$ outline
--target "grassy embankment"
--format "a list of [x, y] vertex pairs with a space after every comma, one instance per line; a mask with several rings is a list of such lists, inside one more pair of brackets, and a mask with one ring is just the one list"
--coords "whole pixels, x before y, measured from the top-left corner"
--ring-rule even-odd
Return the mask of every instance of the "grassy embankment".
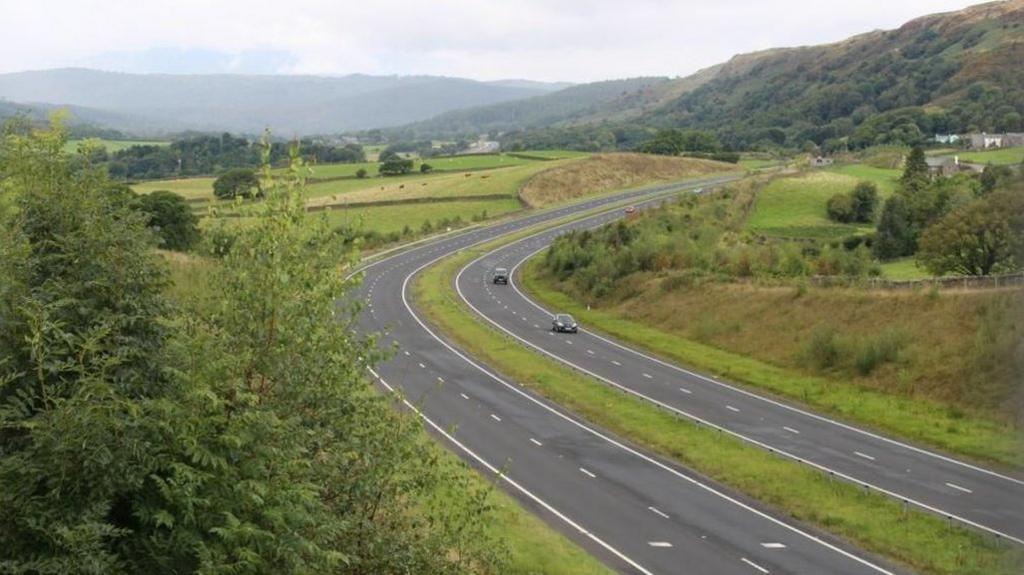
[[[508, 573], [515, 575], [531, 575], [541, 573], [553, 573], [573, 575], [610, 575], [611, 571], [579, 547], [519, 505], [513, 498], [499, 489], [489, 489], [489, 508], [484, 522], [490, 534], [506, 544], [509, 554]], [[171, 298], [196, 298], [205, 292], [205, 273], [215, 262], [172, 252], [164, 252], [171, 267], [172, 279], [169, 294]], [[452, 453], [438, 447], [437, 454], [443, 464], [470, 481], [471, 486], [476, 489], [493, 487], [493, 480], [477, 473]], [[442, 498], [448, 506], [471, 506], [466, 492], [446, 489], [438, 485], [435, 492], [425, 496]], [[429, 441], [425, 432], [423, 441]]]
[[705, 160], [630, 153], [600, 154], [574, 162], [565, 163], [539, 173], [523, 186], [520, 196], [526, 204], [535, 207], [542, 207], [592, 194], [714, 174], [742, 170], [735, 165]]
[[940, 518], [914, 511], [905, 514], [897, 502], [876, 494], [868, 494], [849, 484], [831, 481], [807, 467], [744, 444], [738, 440], [691, 423], [543, 358], [476, 321], [469, 310], [457, 301], [449, 285], [454, 274], [470, 260], [497, 244], [463, 251], [426, 270], [414, 284], [417, 305], [429, 319], [459, 346], [516, 382], [556, 402], [588, 420], [657, 453], [676, 460], [717, 481], [752, 496], [792, 518], [820, 527], [870, 550], [930, 574], [976, 574], [1015, 573], [1021, 559], [1019, 549], [997, 544], [990, 538], [957, 527], [949, 528]]

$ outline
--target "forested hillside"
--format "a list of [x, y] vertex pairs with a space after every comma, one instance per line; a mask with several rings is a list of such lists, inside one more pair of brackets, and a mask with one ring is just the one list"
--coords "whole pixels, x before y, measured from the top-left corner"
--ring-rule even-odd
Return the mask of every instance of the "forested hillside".
[[644, 114], [643, 121], [660, 126], [708, 128], [719, 130], [723, 141], [735, 147], [748, 147], [759, 143], [797, 145], [809, 141], [829, 147], [860, 147], [881, 143], [912, 143], [935, 132], [996, 131], [1021, 131], [1024, 102], [1024, 0], [983, 4], [957, 12], [928, 16], [913, 20], [896, 30], [863, 34], [835, 44], [770, 51], [757, 57], [755, 64], [737, 72], [726, 65], [712, 80], [659, 109]]

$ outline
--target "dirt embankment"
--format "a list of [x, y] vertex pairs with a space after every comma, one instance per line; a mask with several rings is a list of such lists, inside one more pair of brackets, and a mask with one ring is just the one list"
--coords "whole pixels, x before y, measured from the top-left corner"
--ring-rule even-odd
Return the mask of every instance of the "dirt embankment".
[[632, 153], [597, 154], [583, 160], [546, 170], [532, 177], [520, 190], [521, 199], [532, 207], [540, 207], [580, 197], [661, 182], [665, 182], [714, 173], [740, 170], [737, 165], [700, 159], [671, 157]]

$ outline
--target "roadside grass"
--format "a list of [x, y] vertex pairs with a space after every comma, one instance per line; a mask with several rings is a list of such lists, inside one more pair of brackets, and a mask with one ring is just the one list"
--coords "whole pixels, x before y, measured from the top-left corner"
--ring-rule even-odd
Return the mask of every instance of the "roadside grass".
[[584, 418], [647, 449], [676, 460], [702, 474], [757, 499], [796, 520], [830, 531], [872, 552], [879, 553], [930, 575], [1016, 573], [1022, 559], [1022, 551], [960, 527], [948, 527], [940, 518], [912, 510], [905, 513], [897, 502], [876, 493], [866, 493], [852, 485], [830, 480], [810, 468], [747, 445], [734, 438], [694, 424], [570, 370], [519, 345], [477, 321], [468, 309], [456, 300], [450, 284], [455, 273], [470, 260], [497, 244], [463, 251], [425, 270], [415, 281], [415, 302], [432, 323], [462, 348], [516, 382], [556, 402]]
[[154, 140], [116, 140], [93, 138], [84, 138], [82, 139], [72, 139], [67, 141], [64, 147], [64, 151], [68, 153], [75, 153], [79, 145], [87, 140], [96, 141], [105, 148], [108, 153], [114, 153], [136, 145], [141, 145], [164, 146], [169, 145], [170, 141]]
[[[495, 478], [475, 471], [453, 453], [432, 442], [425, 431], [421, 439], [434, 450], [442, 465], [462, 478], [468, 480], [471, 491], [486, 491], [488, 508], [483, 521], [489, 534], [504, 543], [508, 551], [507, 573], [514, 575], [533, 575], [543, 573], [575, 575], [611, 575], [612, 571], [559, 532], [521, 506], [509, 495], [497, 487]], [[167, 293], [173, 301], [194, 303], [203, 299], [209, 290], [209, 275], [217, 260], [171, 252], [160, 251], [169, 265], [171, 281]], [[443, 485], [435, 485], [433, 491], [425, 494], [425, 498], [433, 498], [460, 509], [454, 513], [466, 513], [461, 510], [472, 504], [466, 493], [450, 489]]]
[[932, 274], [918, 266], [913, 256], [880, 263], [880, 267], [883, 277], [895, 280], [915, 280], [931, 278]]
[[[656, 307], [621, 309], [591, 309], [546, 282], [540, 268], [541, 259], [535, 257], [527, 263], [522, 275], [522, 286], [535, 298], [550, 308], [573, 314], [585, 325], [689, 367], [757, 388], [849, 421], [977, 460], [1012, 466], [1024, 465], [1019, 433], [1011, 425], [983, 416], [975, 410], [953, 406], [913, 394], [890, 389], [885, 391], [853, 383], [842, 374], [812, 375], [757, 359], [750, 354], [758, 352], [782, 357], [795, 355], [790, 349], [806, 339], [793, 339], [804, 333], [806, 325], [824, 325], [825, 320], [819, 316], [817, 323], [801, 315], [796, 319], [792, 290], [746, 304], [751, 294], [721, 294], [713, 301], [695, 297], [680, 309], [681, 302], [668, 303], [662, 293]], [[747, 351], [740, 353], [682, 336], [675, 323], [686, 323], [693, 331], [712, 330], [701, 339], [714, 341], [719, 337]], [[951, 352], [947, 346], [932, 345], [926, 350], [915, 348], [912, 352], [925, 355], [917, 362], [940, 367], [942, 359], [928, 354]], [[675, 317], [670, 326], [657, 325], [657, 321], [645, 316], [647, 312]], [[908, 378], [906, 366], [894, 366], [896, 385]], [[752, 329], [741, 330], [743, 319], [741, 315], [759, 323]], [[769, 325], [767, 317], [771, 309], [786, 310]], [[876, 310], [880, 315], [903, 304], [897, 301]], [[703, 301], [708, 307], [689, 313], [685, 310]], [[926, 321], [918, 328], [936, 331], [938, 326]], [[933, 393], [962, 394], [958, 389], [938, 390]], [[842, 313], [833, 309], [829, 321], [844, 317]], [[980, 386], [969, 386], [978, 388], [974, 393], [991, 393]], [[724, 308], [731, 309], [729, 317], [719, 311]], [[787, 330], [781, 324], [786, 322], [795, 326]], [[759, 332], [740, 341], [745, 334]], [[812, 315], [820, 313], [815, 309], [808, 312]], [[967, 335], [968, 345], [974, 341]]]
[[976, 163], [986, 164], [991, 163], [995, 165], [1011, 165], [1024, 163], [1024, 147], [1013, 147], [987, 151], [965, 152], [950, 155], [958, 155], [961, 160]]
[[[746, 223], [747, 229], [764, 235], [790, 238], [834, 238], [855, 234], [870, 233], [874, 228], [870, 225], [859, 225], [841, 224], [832, 221], [827, 217], [826, 205], [829, 198], [836, 194], [851, 191], [860, 179], [870, 179], [874, 181], [885, 181], [883, 172], [891, 171], [863, 166], [846, 166], [842, 174], [831, 171], [818, 171], [775, 179], [758, 196], [757, 203]], [[879, 185], [880, 198], [886, 198], [893, 188]]]
[[506, 199], [480, 200], [371, 206], [348, 209], [332, 210], [327, 212], [328, 221], [333, 225], [346, 225], [356, 229], [373, 230], [383, 234], [402, 231], [407, 224], [413, 231], [418, 231], [426, 220], [433, 225], [444, 219], [452, 220], [458, 217], [465, 223], [471, 222], [474, 216], [479, 216], [485, 212], [485, 220], [524, 209], [522, 205], [517, 199], [510, 197]]

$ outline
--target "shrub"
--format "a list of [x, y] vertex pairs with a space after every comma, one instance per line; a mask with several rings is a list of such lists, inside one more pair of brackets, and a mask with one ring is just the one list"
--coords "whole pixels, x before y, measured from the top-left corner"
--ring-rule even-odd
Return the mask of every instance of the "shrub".
[[886, 331], [876, 338], [865, 343], [858, 349], [854, 359], [854, 367], [857, 373], [863, 376], [868, 375], [881, 365], [885, 363], [893, 363], [897, 361], [901, 350], [904, 344], [904, 337], [900, 333], [892, 331]]
[[805, 355], [812, 365], [819, 369], [823, 370], [832, 368], [838, 365], [841, 353], [839, 344], [837, 340], [835, 329], [830, 327], [818, 326], [813, 330], [805, 350]]
[[360, 168], [355, 172], [355, 176], [359, 179], [365, 179], [368, 175], [368, 171], [364, 168]]
[[259, 180], [254, 170], [245, 168], [239, 168], [230, 170], [220, 176], [215, 180], [213, 185], [214, 195], [220, 199], [233, 199], [237, 197], [248, 198], [254, 195], [259, 195]]
[[433, 166], [427, 163], [423, 163], [420, 167], [420, 172], [423, 173], [428, 173], [432, 171], [433, 171]]
[[827, 211], [829, 219], [841, 223], [849, 223], [855, 221], [854, 203], [850, 195], [845, 193], [840, 193], [832, 196], [827, 203]]

